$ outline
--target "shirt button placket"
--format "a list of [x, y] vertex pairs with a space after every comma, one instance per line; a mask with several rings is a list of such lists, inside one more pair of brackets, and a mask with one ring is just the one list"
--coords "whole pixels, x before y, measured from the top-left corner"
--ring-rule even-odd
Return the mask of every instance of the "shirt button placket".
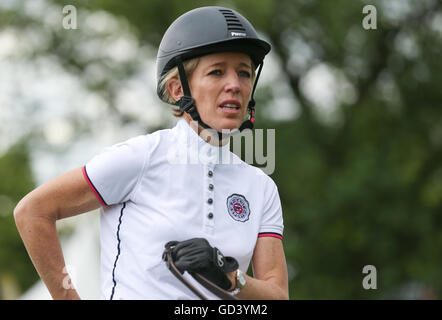
[[208, 164], [205, 168], [205, 188], [206, 202], [205, 221], [204, 228], [206, 233], [213, 233], [215, 216], [214, 215], [214, 164]]

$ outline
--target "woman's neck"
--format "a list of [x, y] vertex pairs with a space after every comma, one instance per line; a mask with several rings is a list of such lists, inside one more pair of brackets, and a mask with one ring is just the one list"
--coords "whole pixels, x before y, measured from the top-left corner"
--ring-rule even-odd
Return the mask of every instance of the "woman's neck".
[[214, 146], [216, 146], [220, 147], [224, 146], [229, 142], [230, 136], [228, 136], [222, 139], [219, 138], [218, 132], [217, 132], [213, 129], [206, 129], [199, 125], [197, 121], [193, 120], [189, 115], [185, 113], [184, 118], [189, 125], [198, 135], [198, 136], [206, 142]]

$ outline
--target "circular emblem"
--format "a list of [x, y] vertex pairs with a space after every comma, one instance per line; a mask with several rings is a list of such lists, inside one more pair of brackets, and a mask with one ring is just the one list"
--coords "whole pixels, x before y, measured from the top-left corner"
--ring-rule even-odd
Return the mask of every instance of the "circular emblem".
[[249, 204], [245, 197], [239, 194], [231, 194], [227, 199], [227, 209], [229, 213], [229, 214], [233, 219], [237, 221], [244, 222], [248, 220], [249, 219], [250, 211]]

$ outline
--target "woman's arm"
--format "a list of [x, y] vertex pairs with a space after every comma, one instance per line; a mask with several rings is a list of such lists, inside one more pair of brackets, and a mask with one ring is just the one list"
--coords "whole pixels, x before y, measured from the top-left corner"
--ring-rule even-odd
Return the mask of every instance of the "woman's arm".
[[47, 287], [53, 299], [79, 299], [76, 289], [63, 288], [63, 281], [66, 277], [65, 263], [56, 227], [56, 220], [77, 215], [100, 207], [100, 203], [84, 178], [81, 168], [77, 168], [58, 177], [40, 186], [28, 194], [19, 202], [14, 210], [14, 217], [18, 230], [31, 259], [39, 275]]
[[[271, 299], [286, 300], [289, 298], [288, 289], [288, 281], [286, 261], [281, 239], [272, 237], [260, 237], [257, 241], [252, 259], [253, 271], [254, 277], [246, 276], [246, 285], [240, 292], [237, 297], [241, 299], [269, 300]], [[236, 270], [228, 275], [232, 282], [236, 284]]]

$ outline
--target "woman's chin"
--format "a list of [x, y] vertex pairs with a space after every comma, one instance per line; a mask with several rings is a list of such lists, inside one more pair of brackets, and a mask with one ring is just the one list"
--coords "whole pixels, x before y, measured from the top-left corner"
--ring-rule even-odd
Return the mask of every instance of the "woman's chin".
[[217, 131], [221, 132], [223, 130], [233, 130], [238, 129], [241, 125], [242, 122], [238, 119], [222, 119], [221, 121], [216, 124], [216, 127]]

